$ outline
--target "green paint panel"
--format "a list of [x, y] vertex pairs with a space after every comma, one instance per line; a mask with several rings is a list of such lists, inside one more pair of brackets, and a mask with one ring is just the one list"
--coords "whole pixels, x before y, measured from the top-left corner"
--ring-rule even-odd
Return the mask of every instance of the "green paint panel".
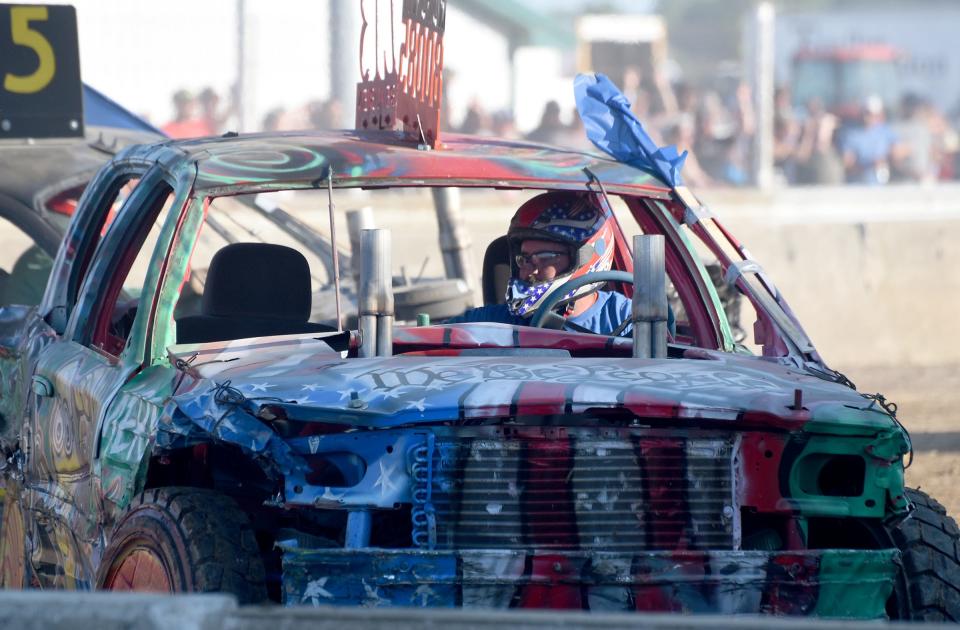
[[822, 552], [820, 568], [820, 590], [814, 615], [827, 618], [865, 618], [865, 614], [882, 617], [886, 602], [893, 590], [895, 576], [899, 565], [899, 551], [893, 549], [867, 552], [846, 550], [826, 550]]

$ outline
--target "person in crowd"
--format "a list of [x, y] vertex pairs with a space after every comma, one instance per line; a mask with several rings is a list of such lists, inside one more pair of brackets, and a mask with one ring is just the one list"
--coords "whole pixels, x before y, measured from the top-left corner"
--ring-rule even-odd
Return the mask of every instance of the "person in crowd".
[[314, 129], [338, 129], [343, 127], [342, 118], [343, 109], [342, 105], [338, 99], [335, 98], [324, 101], [312, 101], [307, 104], [307, 116], [309, 126]]
[[714, 181], [701, 165], [694, 151], [695, 141], [695, 129], [694, 122], [686, 117], [681, 117], [672, 125], [665, 129], [663, 137], [665, 145], [675, 145], [680, 152], [686, 150], [688, 153], [682, 169], [683, 182], [692, 187], [706, 187], [714, 185]]
[[673, 88], [674, 100], [674, 108], [679, 114], [687, 116], [691, 118], [695, 118], [699, 106], [700, 98], [697, 90], [689, 83], [685, 81], [680, 81], [675, 84]]
[[538, 127], [529, 133], [526, 139], [533, 142], [556, 145], [562, 143], [567, 130], [561, 119], [561, 111], [559, 103], [554, 100], [550, 100], [545, 106]]
[[[508, 233], [512, 258], [512, 275], [504, 304], [488, 305], [470, 310], [460, 316], [447, 320], [448, 323], [478, 322], [495, 322], [528, 326], [534, 313], [568, 281], [592, 272], [609, 270], [613, 264], [614, 241], [614, 220], [611, 209], [600, 194], [585, 192], [548, 192], [536, 196], [521, 205], [511, 220]], [[600, 290], [602, 283], [584, 285], [566, 296], [558, 303], [559, 315], [564, 318], [563, 329], [570, 331], [622, 335], [631, 335], [631, 301], [621, 293]]]
[[806, 104], [806, 117], [802, 122], [799, 139], [794, 154], [796, 165], [792, 182], [800, 184], [833, 185], [844, 183], [844, 165], [835, 145], [835, 137], [839, 124], [838, 118], [827, 111], [820, 99], [811, 97]]
[[891, 162], [896, 160], [902, 152], [897, 135], [886, 121], [883, 102], [878, 95], [867, 97], [863, 105], [860, 123], [846, 131], [842, 139], [841, 146], [847, 182], [875, 185], [890, 182]]
[[797, 152], [801, 134], [801, 126], [794, 112], [792, 101], [792, 95], [789, 87], [780, 85], [774, 90], [773, 152], [774, 167], [788, 182], [796, 180]]
[[474, 99], [468, 107], [463, 120], [459, 129], [460, 133], [475, 135], [485, 135], [489, 133], [491, 129], [491, 123], [490, 118], [478, 100]]
[[957, 179], [960, 173], [960, 135], [956, 124], [952, 124], [946, 113], [930, 104], [927, 109], [928, 122], [934, 137], [934, 159], [939, 180], [948, 180]]
[[734, 113], [724, 107], [721, 97], [717, 92], [710, 90], [705, 92], [696, 113], [696, 124], [691, 142], [698, 161], [713, 180], [726, 184], [737, 184], [741, 178], [739, 167], [730, 163], [736, 159], [736, 145], [738, 126]]
[[189, 91], [182, 89], [173, 94], [172, 100], [175, 114], [173, 119], [162, 127], [162, 131], [167, 135], [173, 138], [190, 138], [207, 136], [213, 133], [204, 119], [199, 115], [197, 99]]
[[197, 99], [200, 112], [200, 117], [207, 129], [207, 135], [218, 135], [222, 133], [230, 112], [221, 108], [221, 101], [220, 97], [210, 86], [201, 91]]
[[286, 113], [283, 108], [275, 108], [267, 112], [262, 121], [261, 127], [263, 131], [279, 131], [283, 129], [283, 119]]
[[902, 97], [900, 104], [900, 117], [893, 125], [893, 129], [903, 146], [903, 155], [894, 165], [894, 178], [899, 181], [922, 182], [928, 183], [936, 180], [939, 168], [935, 151], [934, 136], [928, 115], [930, 107], [918, 94], [908, 93]]

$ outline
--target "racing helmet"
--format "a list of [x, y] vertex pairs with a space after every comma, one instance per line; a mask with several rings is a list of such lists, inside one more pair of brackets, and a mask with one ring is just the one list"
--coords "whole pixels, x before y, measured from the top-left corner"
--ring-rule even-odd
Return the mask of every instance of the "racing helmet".
[[[524, 203], [513, 216], [508, 231], [512, 272], [505, 300], [510, 312], [517, 316], [528, 317], [558, 288], [568, 281], [592, 272], [609, 270], [612, 266], [614, 247], [614, 220], [612, 211], [602, 195], [590, 192], [548, 192], [536, 196]], [[571, 267], [551, 280], [535, 283], [531, 283], [517, 277], [519, 270], [515, 260], [522, 242], [531, 239], [556, 242], [570, 253]], [[562, 301], [568, 302], [597, 290], [602, 283], [584, 286], [565, 295]]]

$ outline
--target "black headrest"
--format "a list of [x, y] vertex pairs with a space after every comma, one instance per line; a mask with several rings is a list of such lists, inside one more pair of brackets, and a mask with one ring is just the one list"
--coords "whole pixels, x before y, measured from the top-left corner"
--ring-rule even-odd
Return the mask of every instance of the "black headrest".
[[285, 246], [262, 243], [236, 243], [225, 246], [216, 253], [210, 263], [202, 299], [203, 315], [227, 317], [248, 317], [276, 319], [304, 322], [310, 318], [312, 298], [311, 279], [308, 262], [300, 252]]
[[485, 252], [482, 269], [482, 281], [483, 299], [485, 306], [504, 303], [507, 286], [512, 273], [512, 263], [510, 259], [510, 245], [508, 236], [502, 236], [491, 241]]

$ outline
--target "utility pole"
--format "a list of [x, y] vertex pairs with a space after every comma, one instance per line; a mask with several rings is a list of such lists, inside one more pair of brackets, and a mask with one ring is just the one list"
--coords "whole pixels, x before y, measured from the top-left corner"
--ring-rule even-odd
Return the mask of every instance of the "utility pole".
[[775, 9], [771, 2], [762, 2], [756, 6], [752, 21], [753, 64], [751, 73], [753, 86], [756, 123], [754, 142], [754, 177], [757, 188], [768, 189], [773, 186], [774, 174], [773, 167], [774, 79]]
[[353, 128], [355, 120], [356, 100], [356, 84], [360, 81], [359, 43], [359, 21], [360, 3], [353, 0], [330, 0], [329, 20], [330, 24], [330, 57], [331, 98], [339, 101], [341, 105], [341, 120], [337, 121], [342, 128]]
[[235, 83], [233, 87], [234, 92], [231, 96], [237, 119], [237, 132], [247, 131], [246, 93], [246, 4], [245, 0], [236, 0], [236, 48], [237, 62]]

